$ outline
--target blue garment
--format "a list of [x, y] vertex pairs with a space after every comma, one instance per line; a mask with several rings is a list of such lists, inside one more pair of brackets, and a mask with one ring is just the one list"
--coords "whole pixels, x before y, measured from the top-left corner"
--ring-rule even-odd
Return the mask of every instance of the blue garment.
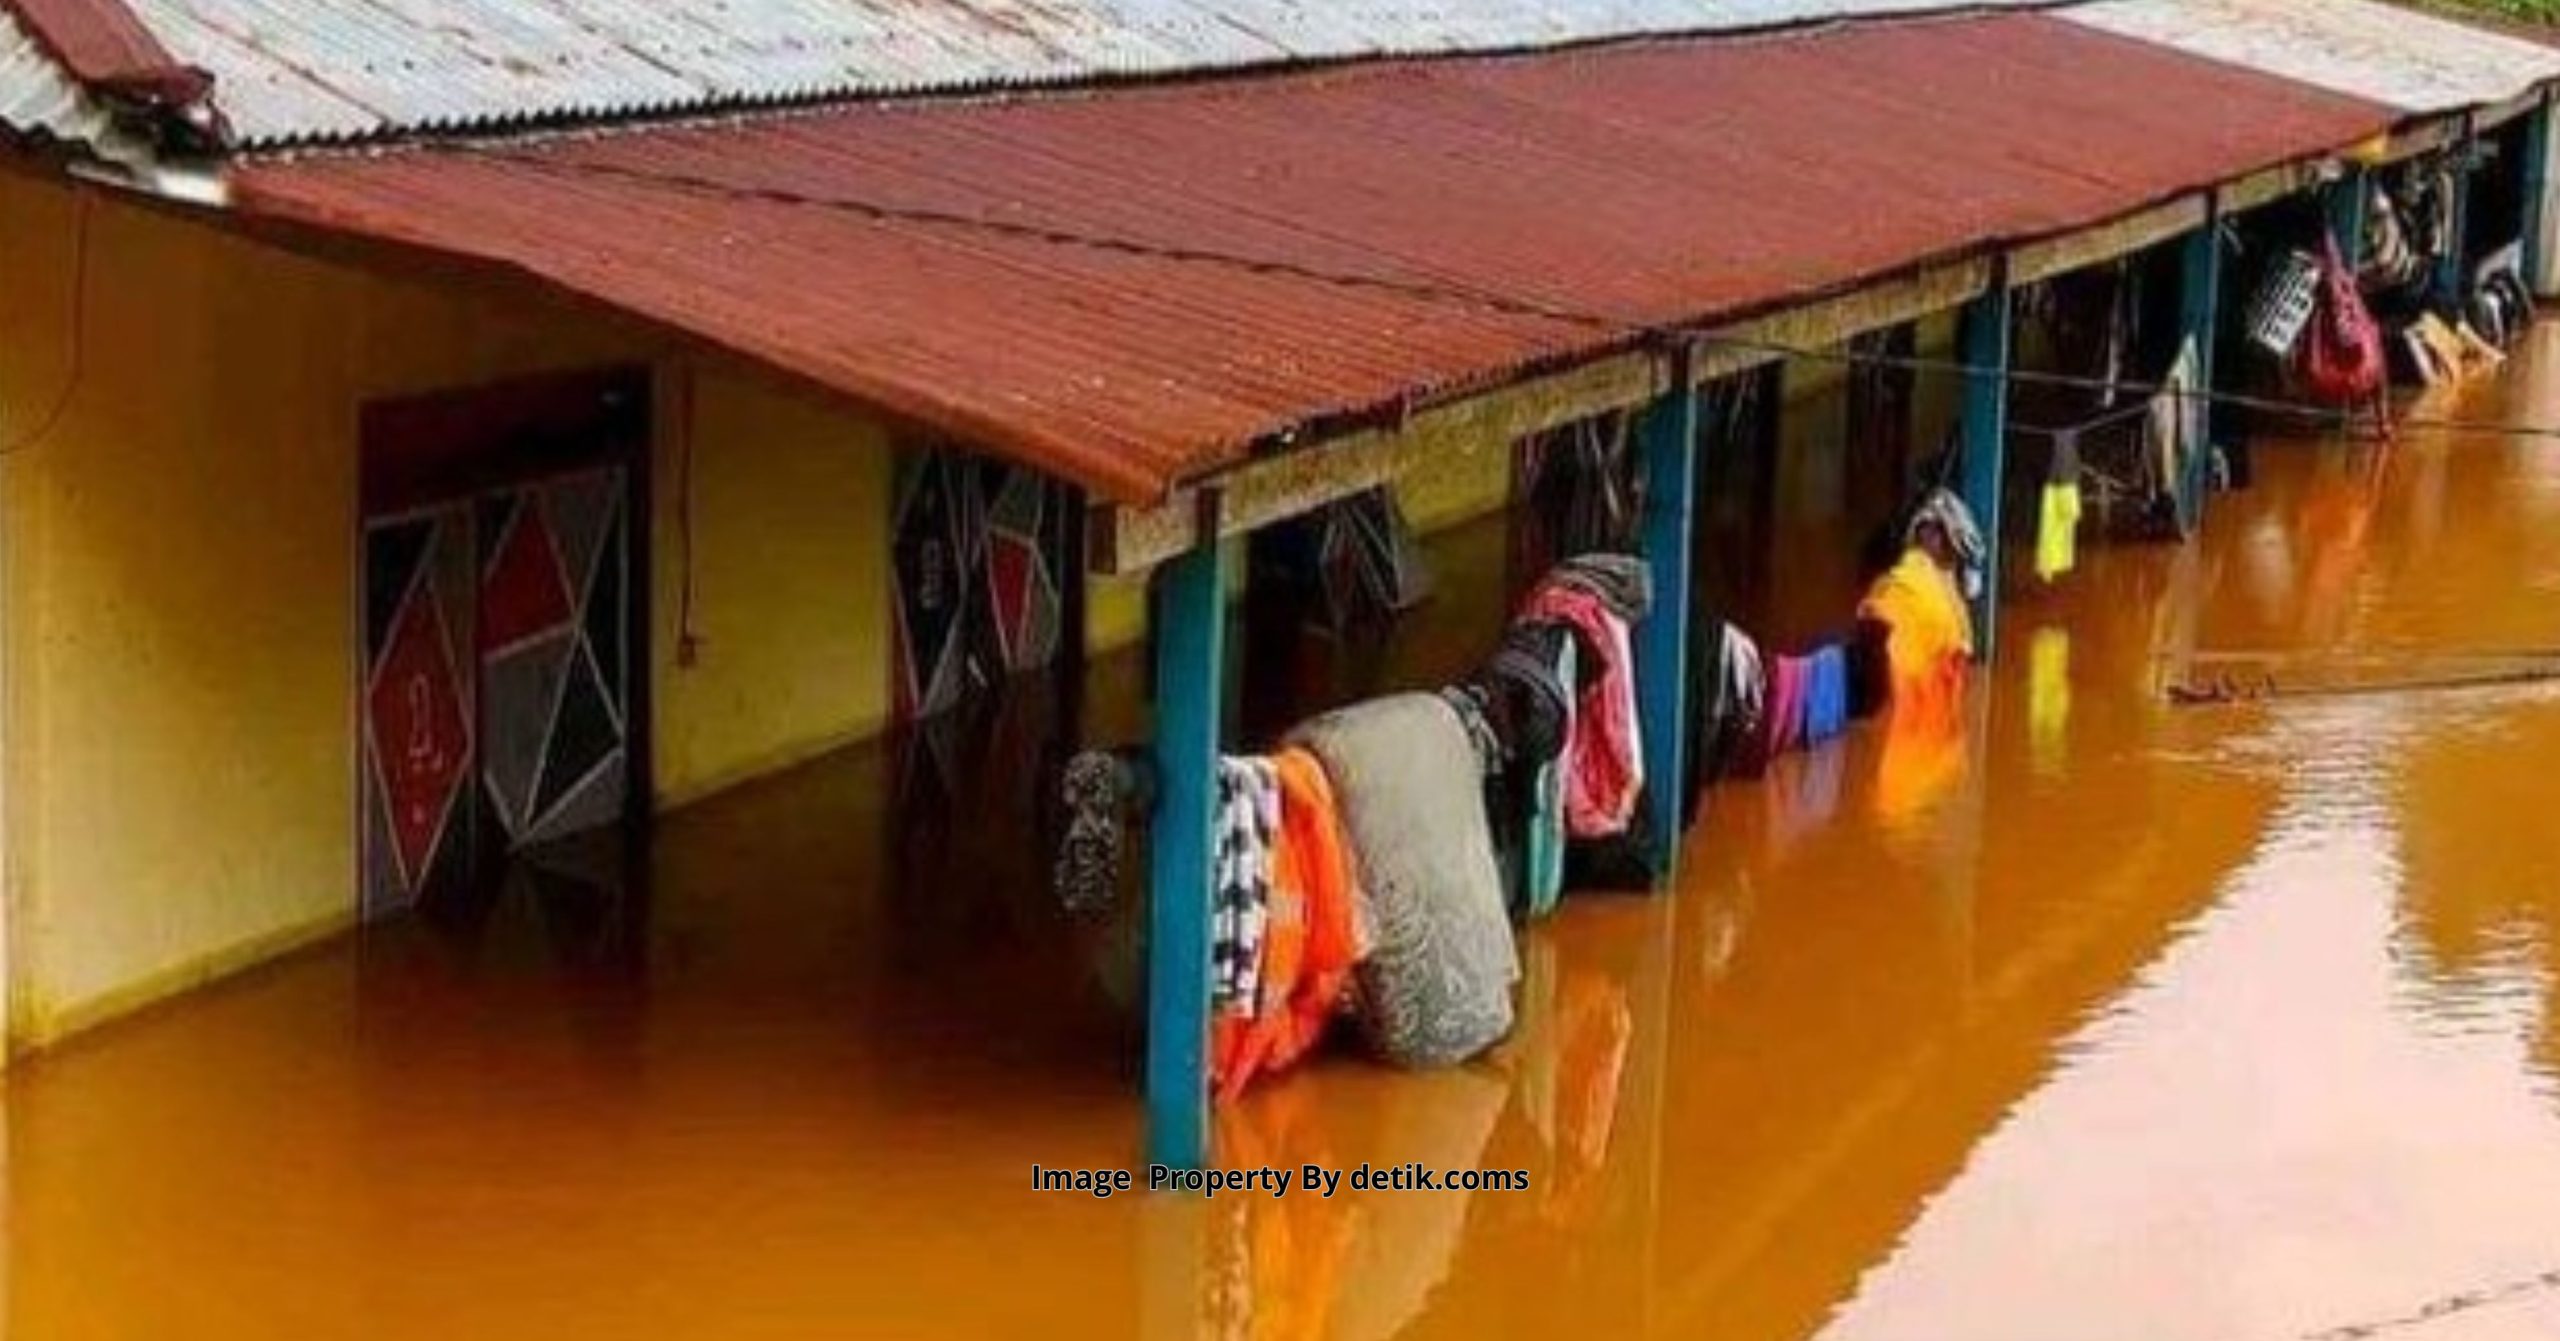
[[[1567, 840], [1564, 815], [1564, 766], [1560, 756], [1539, 765], [1532, 785], [1535, 805], [1526, 842], [1526, 873], [1529, 914], [1541, 919], [1554, 911], [1563, 894]], [[1573, 638], [1559, 640], [1554, 667], [1556, 682], [1568, 688], [1567, 724], [1562, 735], [1570, 735], [1571, 716], [1579, 700], [1570, 692], [1577, 683], [1578, 653]]]
[[1804, 697], [1804, 742], [1810, 746], [1830, 741], [1843, 733], [1848, 717], [1848, 689], [1847, 658], [1839, 645], [1828, 645], [1817, 650], [1808, 657], [1807, 685]]

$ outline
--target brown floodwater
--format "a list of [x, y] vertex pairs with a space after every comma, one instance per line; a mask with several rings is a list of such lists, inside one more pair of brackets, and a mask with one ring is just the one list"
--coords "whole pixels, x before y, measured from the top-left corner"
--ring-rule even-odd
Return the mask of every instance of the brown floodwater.
[[[1521, 1031], [1480, 1065], [1412, 1076], [1334, 1053], [1220, 1115], [1220, 1163], [1526, 1169], [1528, 1192], [1093, 1197], [1032, 1192], [1031, 1167], [1128, 1166], [1140, 1139], [1124, 935], [1070, 924], [1041, 896], [1013, 769], [979, 777], [969, 750], [1046, 731], [1036, 705], [903, 749], [859, 749], [669, 817], [613, 895], [535, 881], [473, 913], [329, 945], [80, 1039], [6, 1076], [6, 1333], [17, 1341], [162, 1337], [1453, 1336], [1536, 1334], [1761, 1338], [2455, 1338], [2560, 1336], [2560, 843], [2549, 772], [2560, 755], [2560, 685], [2331, 691], [2463, 678], [2560, 644], [2560, 442], [2412, 430], [2388, 453], [2318, 441], [2262, 444], [2253, 489], [2221, 497], [2196, 545], [2094, 545], [2061, 585], [2012, 584], [2000, 660], [1954, 736], [1861, 726], [1842, 747], [1719, 790], [1686, 847], [1676, 898], [1584, 898], [1524, 937]], [[1434, 675], [1484, 631], [1465, 574], [1499, 568], [1499, 536], [1445, 546], [1450, 588], [1360, 673]], [[2560, 423], [2560, 328], [2504, 382], [2426, 404], [2432, 415]], [[2280, 697], [2220, 707], [2171, 708], [2163, 685], [2208, 672], [2279, 685]]]

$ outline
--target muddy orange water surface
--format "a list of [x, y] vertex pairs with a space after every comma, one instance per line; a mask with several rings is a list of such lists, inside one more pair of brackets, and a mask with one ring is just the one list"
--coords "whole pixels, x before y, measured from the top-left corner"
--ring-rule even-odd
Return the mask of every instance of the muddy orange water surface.
[[[15, 1341], [158, 1337], [447, 1338], [935, 1336], [2058, 1338], [2526, 1337], [2560, 1335], [2560, 684], [2361, 689], [2474, 678], [2560, 652], [2560, 442], [2417, 429], [2387, 455], [2328, 442], [2262, 444], [2253, 489], [2221, 497], [2196, 545], [2093, 545], [2062, 585], [2013, 584], [1999, 660], [1958, 736], [1861, 726], [1844, 747], [1720, 789], [1686, 847], [1676, 898], [1584, 898], [1525, 936], [1521, 1031], [1481, 1065], [1405, 1076], [1336, 1054], [1220, 1116], [1220, 1162], [1526, 1169], [1529, 1192], [1110, 1198], [1033, 1193], [1031, 1167], [1128, 1166], [1140, 1137], [1122, 936], [1071, 924], [1038, 893], [1037, 855], [925, 749], [860, 749], [669, 817], [619, 899], [513, 896], [453, 925], [397, 927], [320, 949], [89, 1035], [6, 1076], [6, 1333]], [[2426, 403], [2440, 417], [2560, 423], [2560, 341], [2550, 329], [2506, 382]], [[2280, 686], [2274, 700], [2171, 708], [2164, 683], [2211, 673]], [[1470, 617], [1454, 598], [1422, 613], [1407, 644], [1437, 648], [1431, 623]]]

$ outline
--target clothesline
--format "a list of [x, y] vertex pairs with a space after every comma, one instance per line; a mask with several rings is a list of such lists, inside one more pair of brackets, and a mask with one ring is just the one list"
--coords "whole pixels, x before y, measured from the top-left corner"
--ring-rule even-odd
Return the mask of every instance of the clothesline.
[[2150, 413], [2153, 407], [2149, 401], [2137, 401], [2100, 414], [2090, 419], [2067, 425], [2033, 425], [2012, 423], [2009, 427], [2010, 432], [2034, 434], [2057, 438], [2082, 436], [2122, 423], [2138, 420]]

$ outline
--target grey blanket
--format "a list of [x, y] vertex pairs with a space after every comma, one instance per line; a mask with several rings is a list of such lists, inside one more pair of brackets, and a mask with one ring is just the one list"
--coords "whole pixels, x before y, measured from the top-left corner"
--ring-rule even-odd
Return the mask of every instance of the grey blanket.
[[1313, 719], [1291, 735], [1320, 759], [1338, 798], [1373, 930], [1373, 952], [1357, 971], [1360, 1020], [1369, 1044], [1386, 1059], [1407, 1066], [1448, 1065], [1471, 1058], [1505, 1036], [1513, 1025], [1512, 987], [1518, 976], [1517, 954], [1482, 799], [1479, 758], [1458, 715], [1436, 695], [1408, 694], [1362, 703]]

